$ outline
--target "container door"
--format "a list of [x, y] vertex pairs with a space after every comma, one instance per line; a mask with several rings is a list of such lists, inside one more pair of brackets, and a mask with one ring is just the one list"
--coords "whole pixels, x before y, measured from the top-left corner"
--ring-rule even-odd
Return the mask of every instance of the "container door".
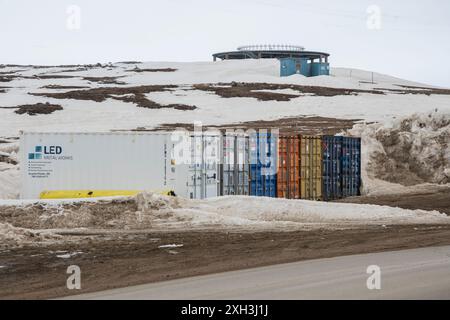
[[277, 177], [277, 197], [282, 198], [288, 198], [288, 177], [287, 167], [288, 165], [287, 160], [288, 152], [287, 148], [288, 142], [288, 137], [280, 137], [279, 139], [277, 164], [278, 168]]
[[201, 199], [215, 197], [218, 195], [218, 170], [220, 138], [219, 136], [203, 136], [203, 148], [202, 157], [203, 155], [202, 164], [202, 177], [201, 186], [202, 192]]
[[298, 136], [294, 136], [290, 137], [280, 137], [278, 147], [278, 161], [277, 184], [277, 196], [290, 199], [296, 199], [300, 198], [300, 161], [299, 157], [300, 147], [300, 142]]
[[276, 188], [277, 182], [276, 180], [278, 144], [278, 135], [264, 132], [253, 134], [251, 134], [249, 138], [250, 150], [250, 195], [261, 196], [276, 197]]
[[301, 170], [301, 199], [320, 200], [322, 197], [322, 152], [321, 137], [301, 136], [301, 158], [300, 162]]
[[288, 146], [289, 153], [288, 160], [288, 171], [289, 169], [288, 178], [288, 182], [289, 190], [288, 188], [289, 195], [288, 195], [290, 199], [296, 199], [300, 198], [300, 189], [299, 191], [300, 186], [299, 177], [300, 177], [299, 170], [300, 162], [299, 157], [300, 143], [298, 137], [291, 137], [289, 140], [290, 142]]
[[262, 192], [261, 187], [262, 183], [261, 182], [261, 166], [258, 162], [258, 135], [255, 133], [249, 136], [249, 140], [250, 162], [249, 170], [250, 176], [250, 195], [255, 196], [260, 196]]
[[342, 179], [341, 177], [342, 183], [342, 196], [345, 197], [352, 196], [352, 160], [351, 137], [343, 137], [342, 150]]
[[248, 174], [249, 158], [249, 149], [248, 151], [249, 145], [248, 138], [244, 136], [236, 136], [235, 143], [235, 152], [236, 174], [235, 187], [237, 195], [248, 195], [249, 173]]
[[202, 195], [202, 188], [201, 184], [202, 178], [202, 158], [203, 149], [202, 136], [197, 135], [191, 137], [191, 161], [189, 165], [188, 184], [188, 188], [189, 198], [194, 199], [201, 199]]
[[355, 196], [360, 195], [360, 183], [361, 161], [361, 149], [360, 138], [349, 137], [345, 137], [344, 140], [345, 141], [344, 148], [346, 162], [345, 163], [346, 175], [344, 176], [345, 180], [344, 196]]
[[342, 137], [336, 136], [322, 136], [322, 173], [323, 199], [326, 201], [342, 198], [341, 181], [341, 164], [342, 142]]

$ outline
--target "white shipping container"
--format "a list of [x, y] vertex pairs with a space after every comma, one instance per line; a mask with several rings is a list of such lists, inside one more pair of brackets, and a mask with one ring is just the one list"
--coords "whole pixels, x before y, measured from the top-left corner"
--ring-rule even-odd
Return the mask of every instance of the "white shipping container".
[[249, 195], [249, 139], [245, 134], [239, 133], [229, 133], [222, 137], [222, 146], [221, 165], [219, 170], [220, 180], [219, 195]]
[[[184, 135], [183, 139], [189, 141], [188, 145], [183, 148], [174, 148], [176, 156], [173, 157], [175, 162], [177, 163], [174, 181], [174, 190], [180, 190], [179, 194], [187, 198], [196, 199], [201, 199], [218, 196], [219, 194], [219, 180], [218, 173], [219, 161], [220, 135], [206, 134], [202, 135]], [[187, 153], [187, 160], [181, 155], [179, 149], [183, 149], [182, 153]], [[172, 141], [178, 141], [180, 137], [173, 136]], [[181, 164], [180, 159], [184, 160]], [[177, 145], [183, 145], [182, 143]]]
[[[172, 189], [178, 195], [185, 197], [201, 198], [217, 196], [218, 184], [218, 179], [205, 179], [217, 175], [217, 165], [208, 166], [204, 163], [196, 164], [201, 172], [200, 179], [193, 179], [191, 172], [185, 168], [191, 165], [180, 162], [174, 152], [175, 144], [170, 133], [36, 133], [26, 132], [21, 134], [21, 198], [28, 199], [37, 199], [42, 191], [71, 190], [153, 190]], [[201, 192], [192, 192], [192, 188], [202, 190]], [[200, 141], [207, 140], [205, 136]]]

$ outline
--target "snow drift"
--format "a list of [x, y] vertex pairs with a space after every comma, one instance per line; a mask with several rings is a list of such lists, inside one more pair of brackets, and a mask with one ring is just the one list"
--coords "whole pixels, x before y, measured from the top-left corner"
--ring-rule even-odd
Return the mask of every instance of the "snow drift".
[[450, 182], [450, 113], [434, 110], [433, 112], [416, 114], [398, 119], [389, 124], [383, 124], [377, 123], [368, 125], [364, 124], [357, 124], [348, 133], [362, 138], [362, 166], [363, 186], [366, 193], [372, 192], [376, 184], [372, 181], [376, 179], [406, 186], [411, 186], [425, 183], [446, 184]]
[[0, 207], [0, 223], [10, 223], [16, 227], [39, 230], [46, 229], [69, 229], [78, 228], [119, 230], [134, 229], [148, 229], [163, 230], [174, 229], [183, 230], [199, 228], [242, 228], [250, 230], [259, 229], [278, 229], [282, 230], [324, 228], [346, 228], [358, 225], [403, 224], [429, 224], [450, 223], [450, 217], [437, 211], [409, 210], [384, 206], [280, 199], [260, 197], [236, 196], [221, 197], [204, 200], [190, 200], [144, 192], [134, 197], [123, 197], [90, 201], [77, 200], [69, 201], [39, 201], [34, 203], [17, 201], [9, 201], [8, 205]]
[[18, 246], [40, 242], [50, 242], [61, 238], [61, 236], [54, 234], [50, 232], [42, 231], [37, 231], [24, 228], [19, 228], [12, 225], [8, 223], [0, 223], [0, 248], [6, 248], [12, 246]]

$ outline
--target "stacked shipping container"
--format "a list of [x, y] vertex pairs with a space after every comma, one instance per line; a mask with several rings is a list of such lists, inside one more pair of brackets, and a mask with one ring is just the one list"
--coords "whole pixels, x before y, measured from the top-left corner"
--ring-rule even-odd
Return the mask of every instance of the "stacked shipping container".
[[278, 135], [266, 132], [256, 132], [249, 135], [250, 165], [250, 195], [257, 196], [276, 197], [276, 166]]
[[[350, 196], [360, 195], [360, 138], [336, 136], [307, 136], [295, 135], [278, 137], [265, 133], [257, 135], [250, 135], [249, 142], [249, 163], [250, 172], [249, 177], [249, 195], [297, 199], [320, 200], [328, 201]], [[225, 186], [221, 195], [236, 194], [247, 194], [226, 191], [235, 189], [229, 186], [226, 170], [224, 170], [225, 174], [220, 186]], [[271, 165], [276, 161], [276, 166]], [[272, 170], [276, 168], [276, 173]], [[223, 168], [227, 167], [224, 163]]]
[[307, 136], [301, 136], [300, 141], [300, 151], [301, 155], [300, 160], [300, 183], [301, 199], [318, 200], [322, 200], [322, 154], [321, 137]]
[[342, 180], [341, 169], [342, 147], [342, 136], [322, 136], [322, 170], [323, 200], [326, 201], [342, 198]]
[[222, 137], [222, 146], [221, 150], [222, 152], [219, 172], [221, 181], [220, 186], [220, 195], [249, 195], [249, 138], [244, 135], [229, 134]]
[[286, 136], [279, 138], [278, 151], [278, 161], [277, 184], [277, 197], [292, 199], [300, 199], [300, 138], [297, 136]]
[[322, 200], [327, 201], [360, 194], [361, 156], [361, 143], [359, 138], [330, 136], [279, 136], [275, 133], [265, 132], [248, 134], [201, 134], [197, 135], [183, 134], [178, 137], [167, 133], [151, 134], [113, 133], [26, 133], [22, 135], [21, 146], [23, 168], [22, 175], [22, 198], [37, 198], [42, 191], [69, 190], [142, 190], [173, 189], [177, 195], [189, 198], [201, 199], [223, 195], [247, 195], [301, 199]]
[[303, 199], [320, 200], [322, 196], [322, 171], [321, 138], [310, 136], [300, 136], [283, 136], [279, 138], [278, 162], [277, 183], [277, 197], [281, 197], [291, 199]]
[[342, 197], [355, 196], [360, 195], [361, 166], [361, 142], [360, 138], [342, 137], [342, 165], [341, 163], [342, 171]]
[[[181, 168], [188, 166], [188, 175], [187, 190], [183, 187], [176, 188], [177, 193], [192, 199], [201, 199], [218, 196], [218, 171], [220, 143], [220, 135], [205, 135], [201, 134], [199, 135], [190, 136], [189, 139], [191, 161], [187, 161], [187, 163], [176, 165], [177, 161], [176, 157], [172, 157], [175, 165], [171, 170], [175, 172], [178, 168], [179, 172]], [[178, 179], [173, 184], [175, 189]], [[179, 180], [184, 182], [184, 176]], [[171, 148], [175, 148], [173, 144]]]

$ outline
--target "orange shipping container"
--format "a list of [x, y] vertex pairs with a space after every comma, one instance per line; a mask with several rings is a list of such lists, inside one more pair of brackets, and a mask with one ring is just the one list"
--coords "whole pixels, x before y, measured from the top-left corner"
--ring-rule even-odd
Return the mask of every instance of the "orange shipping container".
[[285, 136], [279, 138], [278, 149], [278, 161], [277, 184], [277, 197], [281, 198], [296, 199], [300, 199], [300, 140], [299, 136]]

